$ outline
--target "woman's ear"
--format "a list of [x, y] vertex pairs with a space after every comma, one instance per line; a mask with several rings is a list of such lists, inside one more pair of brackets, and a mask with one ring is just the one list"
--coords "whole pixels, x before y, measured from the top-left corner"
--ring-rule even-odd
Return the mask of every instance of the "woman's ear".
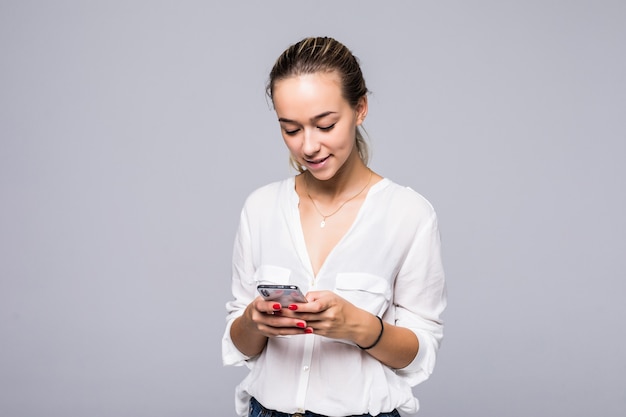
[[363, 95], [359, 100], [357, 104], [355, 109], [356, 111], [356, 122], [357, 126], [361, 125], [365, 119], [367, 115], [368, 109], [368, 103], [367, 96]]

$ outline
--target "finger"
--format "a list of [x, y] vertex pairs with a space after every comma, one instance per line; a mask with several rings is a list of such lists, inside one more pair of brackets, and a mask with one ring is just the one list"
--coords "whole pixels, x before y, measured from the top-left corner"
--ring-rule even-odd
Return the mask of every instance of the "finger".
[[282, 307], [279, 303], [264, 303], [264, 306], [259, 309], [261, 311], [268, 315], [271, 315], [280, 314]]
[[264, 313], [268, 315], [273, 315], [282, 316], [282, 310], [274, 310]]

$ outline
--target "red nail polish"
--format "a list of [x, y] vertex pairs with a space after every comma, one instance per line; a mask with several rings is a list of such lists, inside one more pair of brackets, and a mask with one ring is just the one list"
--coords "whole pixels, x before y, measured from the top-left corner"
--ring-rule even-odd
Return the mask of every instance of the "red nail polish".
[[310, 328], [306, 328], [305, 331], [305, 333], [309, 334], [313, 333], [313, 329], [309, 327]]
[[281, 309], [281, 305], [278, 303], [277, 303], [273, 305], [273, 309], [275, 310], [279, 310]]
[[299, 322], [298, 321], [297, 326], [301, 328], [305, 328], [306, 324], [303, 322]]
[[288, 306], [289, 309], [293, 311], [297, 310], [298, 308], [298, 306], [294, 304], [292, 304]]

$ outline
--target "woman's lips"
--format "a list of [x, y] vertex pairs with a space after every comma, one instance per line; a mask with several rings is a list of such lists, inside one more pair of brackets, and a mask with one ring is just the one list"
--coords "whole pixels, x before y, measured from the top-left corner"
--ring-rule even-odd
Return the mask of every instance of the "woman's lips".
[[328, 156], [323, 158], [312, 160], [305, 159], [306, 163], [309, 165], [314, 166], [318, 166], [324, 163], [330, 156]]

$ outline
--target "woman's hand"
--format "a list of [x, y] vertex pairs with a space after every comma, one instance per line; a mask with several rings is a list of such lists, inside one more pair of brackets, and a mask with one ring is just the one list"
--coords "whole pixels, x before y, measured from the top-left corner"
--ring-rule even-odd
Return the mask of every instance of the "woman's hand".
[[306, 323], [306, 329], [310, 329], [313, 333], [335, 339], [341, 339], [353, 341], [355, 343], [363, 342], [369, 334], [369, 330], [366, 326], [370, 319], [376, 320], [372, 314], [357, 307], [338, 295], [330, 291], [313, 291], [306, 295], [308, 303], [301, 303], [295, 304], [294, 310], [298, 313], [294, 316], [302, 320]]
[[297, 318], [291, 309], [281, 307], [278, 303], [270, 301], [266, 301], [261, 297], [257, 297], [249, 304], [243, 314], [233, 322], [230, 332], [231, 338], [236, 347], [244, 354], [251, 357], [258, 355], [265, 348], [268, 338], [283, 335], [294, 335], [308, 333], [312, 331], [301, 318]]
[[257, 297], [254, 301], [249, 304], [245, 311], [243, 316], [249, 327], [266, 337], [303, 334], [304, 333], [310, 333], [311, 329], [306, 330], [306, 324], [302, 319], [297, 317], [292, 310], [296, 310], [297, 306], [294, 304], [288, 308], [284, 308], [278, 303], [274, 301], [266, 301], [261, 297]]
[[296, 304], [294, 309], [297, 313], [295, 317], [306, 322], [306, 329], [311, 329], [313, 333], [330, 338], [348, 340], [359, 346], [373, 346], [365, 351], [390, 368], [400, 369], [408, 365], [415, 357], [419, 349], [419, 342], [416, 336], [411, 330], [393, 325], [389, 323], [382, 323], [383, 329], [381, 329], [381, 323], [374, 314], [359, 308], [331, 291], [314, 291], [307, 294], [308, 303]]

